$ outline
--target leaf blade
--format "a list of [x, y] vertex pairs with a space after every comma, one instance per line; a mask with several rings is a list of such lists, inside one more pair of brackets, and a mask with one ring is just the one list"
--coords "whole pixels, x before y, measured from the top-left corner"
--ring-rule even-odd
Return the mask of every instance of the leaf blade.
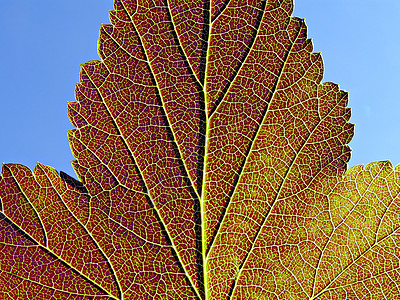
[[[77, 86], [78, 104], [70, 104], [70, 116], [74, 124], [79, 125], [78, 129], [71, 132], [70, 139], [77, 158], [77, 168], [86, 182], [94, 183], [96, 177], [105, 179], [105, 183], [98, 182], [96, 188], [89, 188], [89, 193], [95, 195], [103, 190], [111, 190], [122, 184], [134, 190], [149, 194], [147, 199], [142, 197], [142, 202], [149, 204], [161, 226], [159, 234], [168, 236], [167, 240], [171, 242], [171, 247], [175, 249], [179, 262], [193, 286], [193, 290], [202, 290], [199, 267], [201, 270], [200, 249], [200, 237], [198, 207], [199, 203], [196, 186], [197, 166], [188, 169], [185, 160], [185, 153], [181, 152], [182, 142], [191, 144], [184, 151], [197, 159], [197, 150], [193, 153], [192, 148], [198, 146], [187, 138], [187, 131], [185, 127], [179, 128], [179, 124], [173, 125], [168, 110], [173, 108], [166, 100], [174, 90], [168, 91], [165, 86], [167, 80], [157, 73], [160, 65], [153, 56], [160, 54], [146, 48], [146, 39], [150, 39], [143, 30], [142, 18], [153, 9], [161, 17], [165, 17], [157, 10], [167, 10], [165, 6], [151, 6], [138, 11], [133, 3], [117, 2], [112, 19], [114, 27], [103, 27], [104, 31], [100, 46], [103, 52], [103, 62], [83, 65], [81, 76], [81, 84]], [[130, 47], [135, 46], [137, 51], [142, 51], [141, 59], [137, 59], [125, 50], [118, 47], [114, 42], [120, 40], [119, 45], [123, 44], [120, 32], [126, 27], [131, 30], [135, 28]], [[147, 78], [148, 93], [144, 95], [139, 91], [143, 86], [142, 77], [136, 77], [131, 81], [126, 81], [122, 72], [129, 72], [130, 67], [134, 74], [145, 74]], [[122, 64], [128, 61], [133, 63], [126, 68], [118, 67], [118, 56], [123, 57]], [[94, 165], [104, 165], [98, 170], [90, 167], [87, 157], [93, 157]], [[167, 29], [160, 28], [160, 36], [170, 33]], [[101, 114], [101, 118], [92, 119], [93, 112]], [[99, 119], [106, 120], [107, 127], [101, 124], [97, 125]], [[136, 14], [136, 24], [128, 13]], [[119, 145], [110, 151], [108, 144]], [[121, 173], [120, 165], [124, 165], [124, 169], [127, 174]], [[116, 100], [124, 105], [112, 105]], [[96, 96], [98, 100], [90, 100], [92, 96]], [[120, 159], [115, 153], [123, 153]], [[97, 96], [90, 93], [96, 90]], [[95, 102], [99, 102], [100, 106], [96, 107]], [[102, 132], [97, 131], [101, 125]], [[102, 143], [108, 139], [107, 144]], [[96, 136], [96, 141], [91, 137]]]
[[[6, 243], [0, 243], [1, 252], [7, 262], [0, 269], [13, 284], [0, 292], [6, 294], [20, 284], [24, 285], [21, 293], [31, 292], [29, 298], [90, 298], [135, 299], [139, 298], [184, 299], [245, 299], [249, 298], [302, 299], [387, 296], [394, 297], [399, 294], [398, 284], [384, 286], [385, 281], [397, 279], [397, 215], [398, 173], [379, 163], [345, 172], [351, 152], [347, 144], [353, 136], [353, 125], [349, 123], [350, 111], [347, 107], [347, 94], [331, 83], [322, 83], [323, 63], [320, 54], [314, 54], [303, 20], [291, 17], [294, 2], [287, 0], [257, 1], [148, 1], [116, 0], [110, 16], [112, 25], [102, 25], [99, 40], [100, 61], [91, 61], [82, 66], [76, 93], [77, 102], [68, 103], [69, 116], [75, 128], [69, 132], [70, 145], [76, 160], [72, 163], [83, 185], [39, 163], [32, 176], [24, 166], [4, 166], [1, 182], [2, 239], [13, 238], [22, 243], [34, 243], [26, 247], [42, 251], [33, 261], [22, 264], [40, 265], [51, 260], [50, 275], [25, 275], [23, 265], [14, 267], [21, 275], [8, 271], [17, 257]], [[358, 222], [363, 213], [372, 216], [375, 232]], [[364, 211], [363, 200], [385, 206], [374, 216], [374, 204]], [[48, 279], [62, 273], [69, 274], [54, 285]], [[64, 290], [59, 286], [74, 281], [80, 282], [77, 287]], [[392, 264], [372, 266], [386, 255]], [[381, 194], [373, 198], [365, 181]], [[347, 191], [366, 190], [364, 195]], [[353, 174], [366, 179], [353, 181]], [[345, 246], [350, 255], [341, 255]], [[92, 252], [95, 263], [87, 257]], [[358, 265], [368, 265], [366, 271]], [[14, 298], [22, 298], [18, 291]]]
[[[74, 295], [83, 299], [90, 295], [97, 297], [102, 295], [114, 299], [118, 293], [113, 276], [110, 272], [106, 262], [95, 242], [86, 234], [82, 225], [77, 221], [64, 204], [64, 199], [80, 196], [78, 190], [71, 186], [65, 185], [61, 179], [51, 168], [38, 164], [33, 173], [27, 168], [21, 165], [3, 165], [0, 185], [2, 191], [8, 191], [0, 195], [2, 202], [2, 261], [6, 262], [2, 267], [2, 271], [15, 282], [19, 282], [24, 286], [18, 289], [18, 293], [25, 293], [31, 297], [36, 293], [50, 295], [54, 289], [59, 295], [67, 293]], [[20, 215], [24, 210], [15, 211], [10, 215], [11, 209], [16, 203], [21, 203], [21, 198], [25, 202], [24, 206], [36, 211], [40, 221], [28, 226], [23, 224], [25, 216]], [[97, 269], [91, 268], [91, 263], [96, 263], [101, 267]], [[45, 236], [39, 236], [35, 233], [42, 230]], [[37, 286], [42, 286], [46, 291], [41, 293]], [[64, 280], [52, 280], [60, 277]], [[7, 242], [11, 237], [14, 242]], [[67, 227], [72, 231], [66, 232]], [[24, 244], [28, 243], [28, 247]]]

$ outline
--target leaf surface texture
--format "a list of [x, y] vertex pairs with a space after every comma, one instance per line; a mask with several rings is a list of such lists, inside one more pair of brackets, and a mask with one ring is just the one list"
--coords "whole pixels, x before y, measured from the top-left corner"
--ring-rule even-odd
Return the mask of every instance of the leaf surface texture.
[[254, 1], [150, 1], [116, 0], [110, 15], [111, 24], [101, 26], [98, 49], [102, 61], [91, 61], [82, 65], [79, 82], [76, 87], [76, 102], [68, 103], [68, 115], [75, 128], [67, 133], [75, 159], [73, 164], [80, 182], [39, 163], [33, 172], [21, 165], [9, 164], [3, 166], [0, 184], [1, 213], [0, 272], [0, 292], [4, 299], [388, 299], [399, 297], [399, 172], [387, 162], [378, 162], [346, 170], [350, 154], [349, 143], [353, 135], [347, 94], [334, 83], [322, 83], [323, 62], [320, 54], [313, 53], [304, 20], [292, 17], [293, 3], [288, 0]]

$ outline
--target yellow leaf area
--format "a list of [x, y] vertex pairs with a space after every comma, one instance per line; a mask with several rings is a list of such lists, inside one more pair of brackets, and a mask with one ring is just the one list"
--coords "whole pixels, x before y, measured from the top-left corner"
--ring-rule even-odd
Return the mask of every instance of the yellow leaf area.
[[399, 277], [400, 279], [399, 264], [400, 250], [399, 246], [400, 202], [399, 170], [394, 170], [389, 162], [377, 162], [364, 166], [357, 166], [347, 171], [342, 181], [338, 182], [332, 191], [327, 195], [320, 194], [315, 201], [290, 201], [280, 208], [271, 212], [270, 217], [273, 221], [266, 222], [260, 241], [248, 259], [254, 261], [241, 271], [241, 275], [232, 294], [232, 298], [239, 299], [398, 299], [400, 292]]
[[347, 169], [351, 149], [347, 146], [353, 135], [347, 94], [334, 83], [322, 83], [323, 62], [320, 54], [315, 54], [303, 19], [292, 17], [293, 2], [289, 0], [174, 1], [170, 0], [116, 0], [110, 15], [111, 24], [101, 26], [98, 49], [101, 60], [86, 63], [81, 67], [80, 80], [76, 87], [76, 102], [68, 103], [68, 115], [75, 128], [67, 133], [75, 159], [72, 163], [80, 182], [39, 163], [33, 171], [21, 165], [3, 164], [0, 183], [0, 299], [186, 299], [209, 300], [250, 299], [400, 299], [400, 289], [398, 233], [400, 227], [399, 168], [394, 169], [389, 162], [377, 162]]

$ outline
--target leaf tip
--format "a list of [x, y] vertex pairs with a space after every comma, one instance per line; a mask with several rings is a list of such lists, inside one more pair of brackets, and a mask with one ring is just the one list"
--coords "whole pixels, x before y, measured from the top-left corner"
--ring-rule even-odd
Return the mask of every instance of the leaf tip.
[[35, 166], [33, 170], [33, 173], [36, 174], [38, 174], [36, 173], [40, 170], [45, 170], [45, 168], [46, 166], [38, 161], [37, 161]]

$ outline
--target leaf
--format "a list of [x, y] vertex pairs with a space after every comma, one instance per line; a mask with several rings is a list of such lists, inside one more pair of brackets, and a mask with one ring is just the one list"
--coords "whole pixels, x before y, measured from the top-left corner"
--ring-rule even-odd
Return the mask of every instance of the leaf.
[[143, 2], [116, 0], [110, 18], [112, 25], [103, 25], [100, 30], [99, 53], [102, 60], [83, 64], [76, 90], [76, 102], [67, 104], [69, 117], [75, 128], [68, 133], [71, 148], [76, 160], [72, 163], [81, 182], [38, 163], [33, 172], [21, 165], [3, 165], [0, 186], [1, 214], [0, 271], [0, 293], [4, 299], [310, 299], [397, 298], [399, 293], [399, 171], [386, 162], [379, 162], [346, 170], [350, 154], [349, 142], [353, 135], [353, 125], [348, 123], [347, 94], [332, 83], [322, 83], [323, 63], [320, 54], [312, 53], [312, 42], [307, 39], [305, 21], [290, 16], [293, 9], [292, 1], [153, 1]]

